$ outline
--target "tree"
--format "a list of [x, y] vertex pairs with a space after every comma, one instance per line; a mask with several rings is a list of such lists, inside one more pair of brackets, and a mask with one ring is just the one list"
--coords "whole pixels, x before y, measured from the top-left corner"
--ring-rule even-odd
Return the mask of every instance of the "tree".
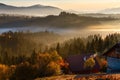
[[56, 50], [60, 55], [60, 43], [58, 43], [56, 49]]
[[90, 68], [90, 70], [95, 66], [95, 62], [94, 58], [91, 57], [89, 58], [85, 61], [84, 66], [86, 68]]
[[10, 59], [9, 55], [7, 51], [5, 51], [3, 55], [2, 53], [3, 61], [3, 63], [7, 65], [10, 64]]
[[46, 75], [50, 76], [53, 75], [51, 76], [56, 75], [57, 75], [61, 74], [61, 70], [60, 65], [59, 65], [55, 62], [51, 61], [53, 62], [50, 62], [47, 66], [45, 73]]
[[30, 60], [32, 64], [34, 64], [38, 61], [36, 60], [38, 55], [36, 51], [34, 49], [33, 52], [31, 55], [31, 59]]
[[33, 67], [31, 67], [33, 66], [28, 63], [30, 62], [24, 62], [22, 63], [17, 66], [15, 71], [11, 78], [11, 80], [33, 80], [35, 78], [34, 71], [35, 71]]
[[50, 52], [51, 60], [55, 62], [59, 62], [63, 59], [62, 58], [57, 52], [58, 51], [53, 51], [51, 53]]
[[0, 65], [0, 80], [5, 80], [9, 78], [8, 72], [9, 68], [8, 66], [1, 64]]

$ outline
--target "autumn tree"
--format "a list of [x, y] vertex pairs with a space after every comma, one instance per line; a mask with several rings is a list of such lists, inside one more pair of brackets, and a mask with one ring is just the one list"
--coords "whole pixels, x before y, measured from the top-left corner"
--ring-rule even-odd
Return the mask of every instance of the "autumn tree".
[[50, 62], [47, 66], [45, 73], [45, 74], [49, 76], [53, 75], [57, 75], [61, 74], [61, 72], [60, 65], [55, 62]]
[[84, 66], [86, 68], [90, 68], [90, 70], [95, 66], [95, 62], [94, 58], [91, 57], [89, 58], [85, 61]]
[[9, 78], [9, 72], [8, 74], [9, 70], [8, 72], [9, 68], [9, 67], [5, 65], [1, 64], [0, 65], [0, 80], [5, 80]]

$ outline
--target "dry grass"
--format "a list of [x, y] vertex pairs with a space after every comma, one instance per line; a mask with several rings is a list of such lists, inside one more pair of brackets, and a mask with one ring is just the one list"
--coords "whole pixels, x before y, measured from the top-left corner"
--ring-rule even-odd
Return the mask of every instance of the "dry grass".
[[52, 77], [40, 78], [34, 80], [120, 80], [120, 74], [90, 74], [88, 75], [69, 75], [55, 76]]
[[63, 75], [59, 76], [55, 76], [42, 78], [34, 79], [37, 80], [74, 80], [74, 77], [77, 75]]

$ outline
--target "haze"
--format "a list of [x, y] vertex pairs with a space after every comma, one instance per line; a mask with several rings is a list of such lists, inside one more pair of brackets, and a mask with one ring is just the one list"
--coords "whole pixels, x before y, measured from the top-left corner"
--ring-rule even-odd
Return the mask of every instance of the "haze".
[[1, 3], [4, 3], [16, 6], [27, 6], [31, 5], [38, 4], [46, 5], [53, 6], [61, 8], [65, 10], [69, 10], [70, 9], [80, 11], [95, 11], [105, 9], [107, 8], [120, 7], [120, 0], [0, 0]]

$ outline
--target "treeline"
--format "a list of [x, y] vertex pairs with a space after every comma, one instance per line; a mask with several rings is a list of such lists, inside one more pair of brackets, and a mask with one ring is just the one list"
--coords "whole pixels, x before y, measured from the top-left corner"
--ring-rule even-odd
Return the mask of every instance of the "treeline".
[[26, 54], [31, 52], [32, 49], [33, 51], [33, 47], [31, 46], [34, 46], [34, 43], [30, 41], [32, 40], [29, 40], [26, 38], [24, 33], [22, 32], [13, 32], [9, 31], [9, 32], [2, 33], [0, 36], [0, 53], [3, 57], [3, 54], [12, 55], [16, 55], [23, 54], [27, 53]]
[[120, 34], [118, 33], [114, 33], [116, 34], [111, 34], [106, 36], [106, 37], [103, 38], [102, 36], [98, 34], [99, 35], [91, 35], [86, 38], [75, 38], [67, 41], [61, 44], [62, 43], [58, 43], [56, 47], [55, 48], [61, 56], [65, 57], [70, 55], [83, 54], [91, 54], [98, 53], [99, 55], [103, 55], [102, 54], [113, 46], [120, 41]]
[[14, 22], [19, 22], [28, 20], [32, 18], [33, 17], [25, 16], [20, 15], [22, 16], [18, 15], [14, 15], [4, 14], [0, 14], [0, 25], [9, 23]]
[[36, 51], [44, 52], [46, 50], [47, 46], [48, 46], [56, 42], [61, 40], [62, 39], [63, 39], [61, 36], [52, 32], [46, 31], [41, 32], [37, 32], [33, 33], [28, 31], [29, 32], [14, 32], [11, 31], [3, 33], [0, 35], [0, 55], [4, 56], [1, 54], [15, 55], [17, 56], [22, 54], [23, 55], [30, 55], [30, 54], [33, 50], [34, 49], [38, 50]]
[[[102, 36], [98, 34], [99, 35], [91, 35], [85, 38], [77, 38], [71, 39], [61, 43], [56, 43], [63, 39], [64, 38], [57, 34], [55, 34], [52, 32], [45, 31], [45, 32], [32, 33], [28, 32], [29, 33], [19, 32], [13, 32], [9, 31], [9, 32], [4, 33], [0, 35], [0, 61], [3, 61], [4, 63], [4, 57], [6, 58], [8, 56], [12, 57], [13, 56], [30, 56], [32, 51], [35, 49], [38, 52], [47, 52], [55, 50], [63, 57], [70, 56], [68, 55], [82, 54], [97, 53], [102, 54], [111, 47], [115, 44], [119, 42], [120, 40], [120, 34], [118, 33], [107, 35], [107, 36], [103, 38]], [[2, 59], [1, 57], [2, 55]]]

